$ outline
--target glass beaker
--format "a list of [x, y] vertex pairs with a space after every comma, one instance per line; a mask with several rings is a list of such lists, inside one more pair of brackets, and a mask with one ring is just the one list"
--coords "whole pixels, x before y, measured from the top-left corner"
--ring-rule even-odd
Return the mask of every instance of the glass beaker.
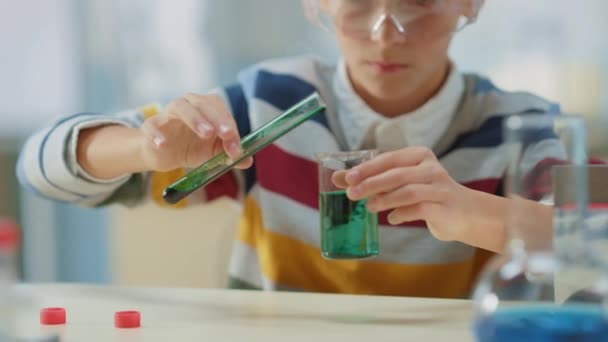
[[482, 273], [473, 295], [475, 312], [474, 331], [478, 341], [604, 341], [608, 335], [608, 325], [604, 295], [600, 294], [593, 300], [582, 300], [572, 295], [589, 286], [583, 282], [576, 283], [565, 293], [559, 293], [560, 275], [569, 274], [574, 269], [583, 269], [599, 276], [592, 279], [602, 279], [606, 268], [594, 266], [588, 252], [587, 226], [589, 218], [588, 168], [586, 150], [586, 135], [584, 122], [580, 117], [568, 115], [558, 116], [528, 114], [506, 118], [504, 128], [505, 152], [509, 157], [505, 189], [509, 202], [506, 222], [509, 242], [506, 253], [490, 261]]
[[577, 210], [578, 206], [575, 202], [575, 184], [571, 180], [573, 175], [576, 171], [576, 167], [569, 165], [555, 166], [554, 172], [555, 182], [555, 198], [554, 221], [555, 225], [554, 240], [556, 253], [563, 266], [559, 270], [555, 277], [555, 296], [556, 302], [601, 302], [608, 292], [608, 272], [600, 272], [608, 269], [608, 165], [587, 165], [585, 169], [588, 184], [587, 189], [586, 207], [581, 220]]
[[332, 182], [332, 177], [335, 172], [350, 169], [366, 161], [370, 160], [377, 155], [377, 151], [373, 150], [362, 151], [327, 153], [321, 153], [315, 154], [318, 162], [319, 186], [319, 202], [321, 249], [322, 257], [329, 259], [358, 259], [376, 256], [379, 252], [378, 229], [378, 214], [369, 212], [366, 207], [366, 199], [351, 201], [347, 196], [345, 190], [338, 187]]

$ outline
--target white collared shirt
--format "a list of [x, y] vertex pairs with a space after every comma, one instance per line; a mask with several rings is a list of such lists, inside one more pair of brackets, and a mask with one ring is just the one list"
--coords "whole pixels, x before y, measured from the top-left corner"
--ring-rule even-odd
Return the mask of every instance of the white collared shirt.
[[383, 151], [392, 150], [410, 146], [422, 146], [433, 148], [438, 142], [450, 123], [454, 114], [457, 109], [465, 88], [463, 76], [453, 64], [450, 73], [446, 81], [435, 95], [419, 108], [411, 112], [402, 114], [392, 118], [385, 117], [371, 109], [355, 91], [348, 76], [345, 63], [342, 59], [337, 67], [333, 83], [334, 92], [338, 101], [337, 108], [338, 119], [343, 129], [349, 149], [354, 150], [365, 148], [377, 148]]

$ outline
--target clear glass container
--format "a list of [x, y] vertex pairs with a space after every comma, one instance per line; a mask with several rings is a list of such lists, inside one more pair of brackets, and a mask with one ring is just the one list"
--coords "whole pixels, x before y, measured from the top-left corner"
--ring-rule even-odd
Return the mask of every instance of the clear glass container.
[[508, 241], [507, 251], [489, 262], [482, 273], [473, 294], [475, 314], [473, 328], [477, 341], [608, 341], [608, 322], [605, 286], [607, 255], [605, 250], [608, 229], [604, 211], [594, 216], [594, 208], [602, 208], [589, 184], [600, 180], [587, 164], [585, 127], [582, 118], [575, 116], [522, 115], [508, 118], [504, 126], [505, 152], [509, 158], [505, 189], [509, 202], [507, 219]]
[[364, 151], [324, 153], [317, 154], [319, 179], [319, 199], [321, 250], [322, 256], [328, 259], [358, 259], [376, 256], [379, 252], [378, 223], [378, 214], [367, 211], [366, 204], [366, 199], [352, 201], [348, 198], [344, 189], [340, 189], [333, 183], [332, 178], [335, 172], [350, 169], [366, 161], [370, 160], [377, 155], [377, 151], [373, 150]]

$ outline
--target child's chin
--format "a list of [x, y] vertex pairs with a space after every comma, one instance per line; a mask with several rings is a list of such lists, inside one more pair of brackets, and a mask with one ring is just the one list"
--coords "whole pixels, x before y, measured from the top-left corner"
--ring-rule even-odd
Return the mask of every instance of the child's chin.
[[397, 98], [402, 96], [408, 93], [407, 89], [412, 87], [408, 86], [408, 81], [402, 77], [398, 79], [382, 80], [376, 80], [369, 90], [374, 96], [380, 98], [384, 98], [388, 100]]

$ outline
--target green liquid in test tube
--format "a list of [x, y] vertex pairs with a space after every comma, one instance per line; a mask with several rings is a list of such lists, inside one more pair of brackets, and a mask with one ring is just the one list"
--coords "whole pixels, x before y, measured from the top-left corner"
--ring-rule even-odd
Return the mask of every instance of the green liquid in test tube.
[[219, 153], [203, 164], [190, 172], [165, 189], [163, 198], [167, 203], [174, 204], [178, 202], [199, 188], [208, 184], [232, 169], [240, 162], [253, 155], [262, 149], [326, 108], [325, 104], [317, 92], [309, 96], [286, 111], [281, 115], [248, 135], [241, 140], [241, 144], [243, 152], [241, 156], [235, 160], [231, 160], [224, 152]]

